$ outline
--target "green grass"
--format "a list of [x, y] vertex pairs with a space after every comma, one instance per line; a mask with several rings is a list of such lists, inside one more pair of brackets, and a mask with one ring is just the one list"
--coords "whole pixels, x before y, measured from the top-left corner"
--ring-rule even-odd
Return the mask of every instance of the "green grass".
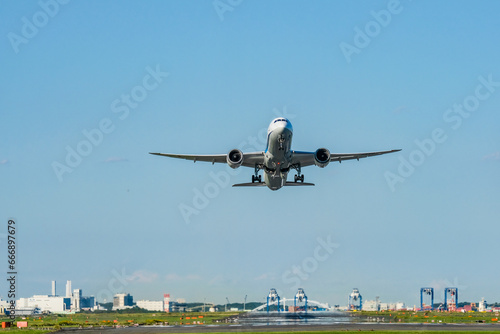
[[[194, 322], [202, 324], [211, 324], [218, 323], [227, 317], [236, 315], [239, 313], [203, 313], [199, 312], [195, 313], [165, 313], [161, 312], [153, 313], [133, 313], [111, 312], [90, 312], [86, 313], [41, 315], [20, 318], [16, 318], [16, 321], [27, 321], [30, 329], [44, 329], [49, 328], [54, 329], [58, 329], [62, 327], [89, 327], [112, 326], [118, 325], [123, 326], [128, 326], [136, 324], [143, 325], [168, 324], [172, 325], [191, 324]], [[11, 321], [5, 318], [0, 321]]]
[[479, 322], [490, 323], [498, 323], [498, 315], [495, 313], [481, 313], [477, 312], [463, 313], [455, 312], [451, 313], [441, 312], [429, 312], [398, 311], [370, 312], [354, 312], [350, 314], [364, 318], [372, 317], [373, 318], [384, 318], [385, 322], [419, 323], [475, 323]]
[[52, 332], [55, 330], [50, 330], [30, 329], [20, 329], [13, 327], [15, 328], [4, 329], [0, 329], [0, 332], [6, 332], [18, 334], [43, 334]]
[[[18, 329], [14, 327], [3, 331], [21, 331], [27, 334], [38, 334], [46, 333], [50, 330], [57, 330], [61, 328], [75, 327], [128, 326], [137, 324], [142, 325], [160, 325], [167, 324], [171, 325], [202, 324], [223, 324], [225, 319], [231, 316], [237, 316], [239, 312], [230, 312], [204, 313], [200, 312], [192, 313], [137, 312], [121, 312], [87, 312], [63, 315], [56, 314], [25, 317], [24, 319], [19, 318], [15, 320], [28, 322], [28, 329]], [[388, 312], [349, 312], [352, 322], [371, 322], [380, 321], [384, 323], [473, 323], [482, 322], [488, 324], [499, 322], [491, 319], [499, 317], [494, 313], [454, 313], [398, 311], [398, 312], [386, 311]], [[0, 321], [10, 321], [6, 317]], [[338, 333], [336, 332], [321, 332], [324, 333]]]

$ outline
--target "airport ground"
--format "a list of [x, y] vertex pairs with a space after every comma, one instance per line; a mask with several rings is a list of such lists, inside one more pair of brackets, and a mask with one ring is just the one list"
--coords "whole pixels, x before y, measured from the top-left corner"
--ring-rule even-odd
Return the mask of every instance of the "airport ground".
[[51, 315], [28, 317], [18, 321], [28, 321], [28, 329], [9, 328], [1, 331], [18, 332], [25, 334], [40, 334], [58, 331], [70, 334], [138, 334], [189, 333], [223, 333], [234, 332], [257, 333], [310, 333], [314, 332], [329, 333], [339, 333], [349, 331], [375, 331], [379, 333], [411, 333], [434, 332], [450, 333], [452, 332], [485, 333], [489, 332], [500, 333], [500, 324], [494, 314], [486, 313], [392, 312], [370, 312], [346, 313], [339, 316], [339, 321], [334, 320], [329, 323], [310, 321], [306, 323], [302, 321], [292, 322], [244, 322], [243, 318], [248, 315], [234, 312], [169, 314], [161, 313], [133, 313], [101, 312], [99, 313], [80, 313], [69, 315]]

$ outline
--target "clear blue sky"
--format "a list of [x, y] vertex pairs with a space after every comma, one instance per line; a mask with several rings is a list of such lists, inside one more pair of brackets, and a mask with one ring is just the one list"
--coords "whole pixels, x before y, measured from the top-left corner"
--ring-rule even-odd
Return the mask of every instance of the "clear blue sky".
[[[50, 294], [50, 280], [57, 280], [61, 295], [67, 279], [86, 294], [101, 298], [121, 291], [133, 293], [135, 299], [160, 299], [164, 292], [193, 301], [244, 301], [262, 301], [273, 286], [283, 297], [293, 297], [298, 283], [312, 300], [344, 305], [352, 288], [358, 287], [365, 300], [404, 301], [409, 305], [418, 304], [420, 287], [434, 286], [440, 302], [444, 286], [459, 286], [460, 300], [500, 302], [498, 257], [500, 178], [500, 36], [497, 1], [330, 1], [219, 1], [217, 9], [211, 1], [73, 1], [55, 6], [53, 1], [14, 1], [0, 2], [1, 97], [0, 102], [0, 217], [4, 225], [11, 216], [19, 223], [19, 295]], [[264, 188], [240, 189], [216, 185], [210, 173], [228, 174], [230, 167], [150, 156], [148, 152], [220, 154], [242, 145], [248, 150], [264, 150], [265, 144], [257, 138], [276, 115], [288, 116], [294, 127], [293, 149], [311, 151], [323, 146], [340, 153], [402, 148], [402, 153], [305, 169], [306, 180], [317, 184], [311, 188], [287, 188], [274, 192]], [[193, 207], [197, 191], [209, 191], [210, 198], [186, 222], [179, 208]], [[249, 182], [253, 170], [240, 168], [230, 183]], [[67, 165], [68, 149], [86, 153], [79, 162], [74, 156]], [[317, 238], [337, 244], [328, 253]], [[453, 112], [454, 105], [461, 104], [473, 111]], [[424, 153], [415, 141], [427, 143]], [[93, 134], [93, 145], [83, 132]]]

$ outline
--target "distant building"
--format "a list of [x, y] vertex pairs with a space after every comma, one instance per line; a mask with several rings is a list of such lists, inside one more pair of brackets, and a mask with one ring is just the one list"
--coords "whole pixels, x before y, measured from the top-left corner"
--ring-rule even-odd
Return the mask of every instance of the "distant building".
[[487, 310], [487, 303], [483, 297], [482, 299], [479, 303], [478, 310], [480, 312], [486, 312]]
[[[70, 303], [67, 311], [77, 312], [82, 310], [88, 310], [92, 311], [95, 310], [96, 306], [95, 297], [87, 297], [83, 296], [82, 289], [75, 289], [71, 291], [72, 283], [69, 279], [66, 284], [66, 298], [70, 300]], [[51, 297], [57, 297], [56, 292], [56, 281], [52, 281], [52, 293]]]
[[113, 310], [116, 310], [129, 308], [133, 307], [133, 298], [130, 294], [126, 294], [122, 293], [120, 294], [116, 294], [113, 299]]
[[80, 306], [81, 310], [88, 310], [92, 311], [96, 309], [96, 304], [95, 297], [91, 296], [89, 297], [81, 297], [80, 302]]
[[406, 309], [405, 304], [402, 302], [398, 302], [396, 303], [380, 303], [379, 311], [380, 310], [392, 310], [390, 311], [397, 310], [402, 310]]
[[4, 315], [7, 314], [8, 308], [10, 307], [10, 303], [7, 301], [5, 301], [0, 298], [0, 315]]
[[47, 295], [34, 295], [33, 297], [27, 298], [21, 298], [16, 301], [16, 309], [38, 309], [42, 312], [61, 313], [68, 313], [71, 309], [71, 298], [49, 296]]
[[374, 300], [368, 300], [363, 303], [362, 308], [363, 311], [378, 311], [380, 310], [380, 306], [378, 301]]
[[72, 297], [71, 280], [68, 280], [66, 284], [66, 298], [70, 298]]
[[187, 308], [186, 300], [182, 299], [177, 299], [176, 303], [175, 301], [170, 301], [170, 294], [164, 294], [164, 311], [168, 313], [171, 312], [185, 312]]
[[73, 292], [71, 305], [71, 309], [77, 312], [80, 311], [81, 307], [82, 290], [80, 289], [74, 289]]
[[136, 302], [136, 306], [149, 311], [160, 311], [160, 312], [164, 311], [164, 302], [162, 301], [155, 301], [145, 300], [141, 300]]
[[186, 312], [187, 308], [187, 305], [185, 301], [179, 300], [175, 302], [170, 301], [172, 302], [169, 303], [169, 311], [167, 312]]

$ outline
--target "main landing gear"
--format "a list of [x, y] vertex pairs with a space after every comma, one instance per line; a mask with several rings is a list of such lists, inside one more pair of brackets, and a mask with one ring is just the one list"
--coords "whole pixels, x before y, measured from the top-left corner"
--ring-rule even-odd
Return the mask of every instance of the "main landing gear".
[[261, 175], [252, 175], [252, 183], [258, 182], [261, 183], [262, 181]]
[[258, 173], [261, 168], [257, 165], [255, 167], [255, 175], [252, 175], [252, 183], [259, 182], [257, 183], [261, 183], [262, 181], [262, 176], [258, 174]]
[[303, 184], [304, 180], [304, 176], [303, 174], [299, 176], [299, 175], [296, 174], [294, 177], [294, 182], [297, 183], [299, 181], [301, 181]]
[[289, 167], [296, 169], [294, 170], [297, 170], [298, 174], [295, 174], [294, 178], [294, 182], [297, 183], [298, 181], [302, 181], [300, 182], [304, 183], [304, 174], [301, 174], [301, 169], [300, 165], [293, 165]]

